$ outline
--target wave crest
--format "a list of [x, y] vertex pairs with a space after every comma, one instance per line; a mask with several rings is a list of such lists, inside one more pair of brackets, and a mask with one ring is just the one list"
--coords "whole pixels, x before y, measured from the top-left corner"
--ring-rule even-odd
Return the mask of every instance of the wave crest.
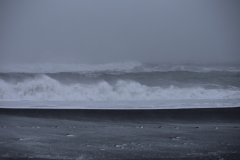
[[41, 100], [58, 101], [90, 101], [123, 100], [149, 100], [182, 99], [240, 99], [240, 90], [220, 89], [205, 89], [200, 87], [188, 88], [180, 88], [173, 86], [167, 88], [146, 86], [134, 81], [119, 80], [115, 83], [112, 84], [105, 81], [99, 81], [98, 83], [90, 84], [83, 84], [79, 83], [75, 84], [61, 84], [60, 82], [45, 75], [43, 75], [32, 79], [26, 80], [22, 82], [15, 84], [8, 83], [0, 79], [0, 100], [4, 101], [23, 100], [28, 100], [37, 101]]

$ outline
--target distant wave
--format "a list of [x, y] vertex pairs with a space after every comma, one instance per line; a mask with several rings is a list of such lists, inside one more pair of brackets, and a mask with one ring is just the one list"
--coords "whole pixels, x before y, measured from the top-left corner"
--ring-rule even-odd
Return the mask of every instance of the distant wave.
[[137, 62], [121, 62], [117, 63], [97, 64], [93, 65], [85, 64], [60, 64], [52, 63], [40, 64], [23, 64], [5, 65], [1, 65], [0, 68], [0, 72], [5, 73], [11, 72], [20, 73], [49, 73], [68, 72], [92, 72], [99, 71], [97, 72], [106, 71], [122, 71], [126, 72], [142, 65], [141, 63]]
[[0, 101], [9, 101], [28, 100], [37, 101], [41, 100], [48, 101], [94, 101], [119, 100], [156, 100], [179, 99], [240, 99], [240, 89], [206, 89], [199, 87], [184, 88], [180, 88], [173, 86], [168, 87], [164, 88], [158, 86], [154, 87], [143, 85], [136, 81], [120, 80], [112, 84], [102, 80], [96, 83], [90, 84], [84, 84], [80, 83], [74, 84], [63, 84], [56, 80], [49, 77], [50, 76], [42, 75], [32, 79], [26, 80], [19, 82], [15, 84], [4, 81], [0, 79]]
[[18, 73], [47, 73], [70, 72], [100, 72], [104, 71], [123, 72], [157, 72], [179, 71], [202, 72], [222, 71], [233, 72], [240, 72], [240, 65], [194, 65], [190, 64], [182, 65], [160, 64], [148, 64], [137, 62], [119, 62], [117, 63], [95, 64], [92, 65], [88, 64], [58, 64], [54, 63], [38, 64], [3, 64], [0, 65], [0, 73], [7, 73], [11, 72]]

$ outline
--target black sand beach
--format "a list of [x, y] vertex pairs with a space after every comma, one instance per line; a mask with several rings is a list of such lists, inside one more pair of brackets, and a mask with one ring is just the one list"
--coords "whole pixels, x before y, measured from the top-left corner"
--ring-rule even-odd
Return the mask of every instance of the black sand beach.
[[74, 159], [78, 160], [85, 159], [169, 159], [202, 159], [223, 160], [240, 159], [240, 107], [235, 108], [201, 109], [150, 110], [92, 110], [34, 109], [0, 109], [0, 159], [8, 160], [13, 159], [31, 159], [35, 160], [52, 159]]

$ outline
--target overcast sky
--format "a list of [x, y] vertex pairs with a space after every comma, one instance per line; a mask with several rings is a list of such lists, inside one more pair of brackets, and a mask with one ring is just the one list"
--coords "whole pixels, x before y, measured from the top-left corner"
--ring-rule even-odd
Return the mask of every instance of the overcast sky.
[[165, 63], [174, 62], [180, 63], [191, 62], [240, 62], [240, 0], [147, 0], [61, 0], [55, 1], [51, 0], [0, 0], [0, 63], [104, 63], [124, 61], [157, 62]]

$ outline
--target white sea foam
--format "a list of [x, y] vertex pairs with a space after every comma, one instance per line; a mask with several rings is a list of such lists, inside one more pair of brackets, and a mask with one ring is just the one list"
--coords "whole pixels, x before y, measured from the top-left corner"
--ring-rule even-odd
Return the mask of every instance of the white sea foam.
[[0, 101], [17, 101], [21, 100], [42, 101], [107, 101], [130, 100], [179, 100], [183, 99], [187, 100], [198, 99], [240, 99], [240, 90], [236, 89], [205, 89], [200, 87], [186, 88], [180, 88], [173, 86], [167, 88], [146, 86], [134, 81], [120, 80], [113, 84], [108, 83], [105, 81], [99, 81], [98, 83], [90, 84], [83, 84], [79, 83], [75, 84], [61, 84], [56, 80], [44, 75], [28, 80], [14, 84], [8, 83], [0, 79]]
[[0, 108], [32, 108], [47, 109], [45, 108], [52, 109], [168, 109], [191, 108], [214, 108], [239, 107], [240, 105], [240, 100], [238, 99], [223, 99], [219, 100], [201, 99], [196, 99], [194, 100], [136, 100], [138, 101], [134, 100], [128, 101], [130, 100], [120, 101], [0, 101]]

